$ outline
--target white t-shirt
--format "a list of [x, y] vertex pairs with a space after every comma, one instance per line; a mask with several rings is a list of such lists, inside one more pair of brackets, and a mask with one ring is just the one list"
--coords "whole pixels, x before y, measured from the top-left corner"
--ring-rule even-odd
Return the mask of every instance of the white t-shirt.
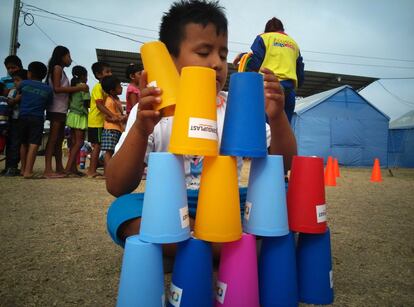
[[[172, 129], [173, 117], [163, 117], [155, 127], [153, 133], [149, 136], [144, 163], [148, 163], [148, 157], [151, 152], [167, 152], [169, 144]], [[187, 187], [189, 189], [197, 189], [199, 188], [203, 157], [197, 156], [183, 155]], [[218, 139], [218, 146], [220, 147], [225, 115], [227, 98], [227, 92], [220, 92], [217, 98], [217, 117]], [[115, 154], [122, 145], [129, 131], [136, 119], [138, 107], [137, 103], [131, 110], [128, 119], [125, 130], [122, 134], [115, 148]], [[243, 163], [242, 157], [237, 157], [237, 162], [239, 178], [240, 180], [240, 173]], [[270, 128], [268, 124], [266, 124], [267, 145], [270, 146]]]

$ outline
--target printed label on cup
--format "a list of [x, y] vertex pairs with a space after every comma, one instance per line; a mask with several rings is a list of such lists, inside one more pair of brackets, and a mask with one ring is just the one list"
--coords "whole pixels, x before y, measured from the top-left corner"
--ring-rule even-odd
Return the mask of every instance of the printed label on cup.
[[330, 288], [333, 288], [333, 272], [331, 269], [329, 272], [330, 284]]
[[248, 221], [250, 216], [251, 211], [252, 203], [248, 201], [247, 200], [245, 205], [244, 212], [244, 219]]
[[157, 87], [157, 81], [155, 80], [152, 81], [147, 84], [147, 87]]
[[203, 139], [216, 140], [218, 139], [217, 132], [217, 122], [209, 119], [200, 118], [196, 118], [190, 117], [189, 122], [188, 137], [193, 138], [199, 138]]
[[186, 228], [189, 227], [189, 217], [188, 206], [186, 206], [184, 207], [179, 209], [181, 222], [181, 226], [182, 228]]
[[317, 223], [322, 223], [327, 221], [327, 215], [326, 208], [326, 204], [322, 204], [324, 205], [317, 205], [316, 208]]
[[227, 286], [227, 284], [218, 280], [217, 279], [216, 288], [216, 300], [222, 304], [224, 303]]
[[183, 289], [180, 288], [176, 286], [171, 282], [169, 297], [168, 296], [169, 303], [175, 307], [179, 307], [180, 305]]

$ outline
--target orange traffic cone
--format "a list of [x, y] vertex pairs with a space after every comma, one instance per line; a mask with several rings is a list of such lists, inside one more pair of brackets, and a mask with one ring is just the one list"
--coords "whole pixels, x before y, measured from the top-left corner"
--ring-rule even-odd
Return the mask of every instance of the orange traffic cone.
[[340, 173], [339, 166], [337, 158], [334, 158], [334, 172], [336, 177], [340, 177]]
[[373, 167], [370, 181], [373, 182], [381, 182], [382, 180], [381, 172], [380, 167], [380, 163], [378, 158], [375, 158]]
[[336, 179], [334, 167], [333, 160], [331, 156], [330, 157], [329, 155], [328, 160], [325, 170], [325, 177], [324, 175], [325, 186], [336, 186]]

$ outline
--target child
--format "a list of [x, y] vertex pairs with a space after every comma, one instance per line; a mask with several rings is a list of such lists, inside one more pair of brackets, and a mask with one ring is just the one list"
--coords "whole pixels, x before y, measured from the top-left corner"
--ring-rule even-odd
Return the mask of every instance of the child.
[[105, 116], [111, 117], [110, 111], [104, 106], [106, 95], [102, 90], [101, 81], [105, 76], [111, 76], [112, 72], [109, 64], [102, 62], [96, 62], [91, 67], [95, 77], [99, 82], [93, 87], [91, 95], [90, 106], [88, 117], [88, 140], [92, 145], [93, 149], [91, 155], [90, 164], [87, 173], [88, 178], [95, 178], [100, 179], [104, 177], [99, 173], [97, 171], [101, 146], [101, 136], [104, 124]]
[[50, 86], [42, 82], [47, 73], [47, 68], [42, 62], [31, 62], [28, 67], [28, 80], [23, 80], [17, 89], [19, 94], [16, 99], [20, 101], [19, 118], [19, 135], [21, 142], [20, 154], [21, 158], [21, 175], [25, 178], [45, 178], [43, 177], [38, 177], [33, 174], [33, 168], [39, 146], [41, 143], [43, 133], [44, 115], [46, 108], [53, 100], [53, 91]]
[[124, 126], [127, 117], [122, 115], [122, 105], [117, 95], [122, 95], [122, 87], [120, 81], [114, 76], [106, 76], [101, 80], [102, 87], [105, 93], [108, 95], [105, 101], [105, 107], [111, 112], [111, 116], [106, 118], [104, 123], [104, 127], [102, 135], [102, 143], [101, 150], [105, 152], [104, 161], [106, 165], [111, 158], [115, 149], [115, 147], [118, 142], [122, 132], [124, 131]]
[[[68, 109], [69, 99], [70, 94], [82, 91], [89, 92], [89, 87], [85, 84], [79, 84], [75, 86], [70, 86], [69, 80], [64, 72], [64, 68], [70, 66], [72, 62], [70, 52], [65, 46], [56, 46], [54, 49], [48, 65], [47, 83], [53, 88], [53, 102], [48, 106], [47, 113], [47, 119], [50, 120], [50, 131], [45, 152], [45, 167], [44, 174], [46, 178], [52, 179], [65, 177], [65, 171], [62, 160], [62, 146], [65, 135], [66, 114]], [[55, 156], [56, 167], [56, 171], [53, 173], [52, 164], [52, 157]]]
[[14, 83], [12, 78], [12, 74], [17, 71], [23, 69], [22, 63], [19, 57], [15, 55], [10, 55], [5, 58], [4, 63], [5, 66], [8, 74], [6, 77], [2, 77], [0, 81], [2, 83], [6, 86], [6, 91], [5, 96], [7, 96], [9, 91], [13, 88], [14, 88]]
[[139, 82], [142, 69], [142, 65], [139, 65], [131, 63], [126, 69], [126, 78], [130, 80], [130, 82], [127, 88], [126, 97], [126, 113], [128, 116], [133, 106], [137, 103], [138, 103], [140, 97]]
[[[163, 17], [160, 29], [160, 40], [165, 43], [172, 57], [178, 71], [187, 66], [202, 66], [214, 69], [216, 73], [218, 101], [217, 112], [218, 125], [223, 125], [227, 94], [221, 91], [225, 84], [227, 73], [227, 20], [221, 7], [215, 2], [193, 0], [176, 2]], [[154, 110], [154, 106], [161, 101], [160, 94], [162, 89], [147, 86], [147, 73], [143, 72], [140, 83], [142, 89], [139, 104], [139, 109], [135, 106], [131, 111], [128, 121], [126, 130], [121, 137], [116, 153], [109, 162], [107, 168], [107, 188], [110, 193], [116, 196], [131, 192], [139, 185], [146, 158], [151, 151], [167, 151], [171, 129], [172, 118], [160, 118], [160, 113]], [[285, 159], [285, 167], [289, 168], [291, 158], [296, 152], [296, 145], [295, 138], [283, 109], [284, 99], [283, 92], [277, 79], [271, 71], [263, 68], [265, 95], [265, 108], [269, 121], [267, 128], [270, 139], [269, 153], [283, 155]], [[139, 232], [142, 207], [142, 202], [121, 207], [113, 205], [109, 208], [107, 219], [108, 231], [115, 242], [122, 246], [126, 237]], [[198, 181], [189, 172], [192, 157], [184, 156], [186, 175], [190, 185]], [[189, 209], [196, 209], [198, 190], [189, 190]], [[241, 202], [243, 206], [246, 196], [246, 191], [242, 190]]]
[[[90, 97], [89, 92], [82, 92], [74, 92], [70, 97], [69, 108], [69, 112], [67, 116], [66, 124], [71, 130], [71, 145], [67, 164], [65, 168], [65, 173], [69, 175], [81, 176], [85, 175], [77, 170], [77, 156], [84, 143], [85, 135], [85, 131], [88, 126], [87, 122], [88, 116], [88, 109], [90, 101]], [[74, 87], [80, 84], [86, 85], [87, 79], [87, 70], [82, 66], [74, 66], [72, 70], [72, 75], [71, 86]]]
[[8, 133], [9, 125], [9, 118], [10, 110], [7, 96], [7, 91], [6, 87], [4, 83], [0, 83], [0, 152], [1, 154], [4, 150], [6, 143], [6, 138]]
[[16, 176], [20, 175], [20, 169], [19, 171], [18, 166], [20, 159], [20, 150], [19, 127], [18, 123], [19, 113], [19, 105], [15, 98], [17, 97], [17, 89], [22, 81], [27, 79], [27, 70], [21, 69], [12, 73], [11, 76], [14, 82], [15, 87], [11, 89], [8, 94], [8, 101], [11, 111], [9, 121], [9, 129], [7, 138], [6, 149], [6, 169], [5, 176]]

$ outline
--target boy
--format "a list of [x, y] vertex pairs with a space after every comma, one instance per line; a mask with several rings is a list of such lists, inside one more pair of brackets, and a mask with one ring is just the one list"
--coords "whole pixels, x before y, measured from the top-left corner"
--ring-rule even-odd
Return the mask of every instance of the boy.
[[122, 105], [117, 95], [122, 95], [122, 87], [119, 79], [114, 76], [106, 76], [101, 80], [102, 87], [105, 93], [108, 95], [105, 101], [105, 107], [111, 112], [111, 117], [106, 117], [104, 124], [104, 127], [102, 135], [102, 143], [101, 150], [105, 152], [104, 161], [106, 165], [112, 157], [115, 147], [118, 142], [122, 132], [124, 131], [124, 125], [126, 121], [127, 117], [122, 115]]
[[99, 82], [94, 86], [91, 93], [90, 108], [88, 116], [88, 141], [92, 144], [93, 150], [92, 149], [90, 164], [87, 173], [88, 178], [95, 178], [100, 179], [104, 177], [99, 173], [97, 171], [99, 160], [99, 155], [101, 148], [101, 136], [104, 124], [105, 116], [111, 116], [110, 111], [105, 107], [104, 103], [107, 95], [102, 91], [101, 80], [106, 76], [111, 76], [112, 72], [109, 64], [102, 62], [95, 62], [91, 68], [95, 77]]
[[14, 88], [14, 82], [13, 84], [12, 74], [16, 71], [23, 69], [22, 63], [19, 57], [15, 55], [10, 55], [5, 58], [4, 63], [5, 66], [8, 74], [6, 77], [2, 77], [0, 81], [0, 82], [5, 84], [7, 90], [6, 97], [7, 95], [9, 90], [13, 88]]
[[53, 91], [50, 86], [42, 82], [47, 73], [47, 68], [42, 62], [31, 62], [28, 67], [28, 80], [21, 81], [17, 89], [18, 93], [16, 101], [20, 102], [19, 113], [19, 136], [21, 143], [20, 151], [21, 161], [21, 175], [25, 178], [37, 179], [43, 177], [36, 177], [33, 173], [33, 168], [39, 146], [41, 143], [43, 133], [44, 115], [47, 105], [53, 102]]
[[9, 131], [7, 139], [6, 150], [6, 169], [5, 176], [16, 176], [20, 175], [20, 169], [19, 171], [18, 166], [20, 159], [20, 146], [18, 118], [19, 118], [19, 105], [15, 99], [17, 95], [17, 89], [22, 81], [27, 79], [27, 70], [23, 69], [19, 69], [11, 74], [11, 76], [14, 82], [14, 87], [9, 91], [8, 98], [9, 98], [8, 102], [11, 109], [11, 112], [9, 120]]
[[[227, 75], [227, 20], [221, 7], [216, 2], [192, 1], [175, 2], [170, 9], [163, 17], [160, 29], [160, 40], [165, 43], [179, 72], [186, 66], [202, 66], [211, 68], [216, 71], [216, 81], [218, 97], [217, 119], [219, 126], [223, 124], [227, 94], [221, 91], [225, 84]], [[160, 94], [162, 89], [147, 86], [146, 72], [143, 72], [140, 82], [142, 90], [138, 109], [135, 105], [130, 114], [126, 130], [121, 137], [117, 147], [117, 151], [108, 164], [107, 171], [107, 188], [110, 193], [117, 196], [133, 191], [139, 184], [144, 166], [144, 162], [150, 151], [167, 151], [171, 128], [172, 118], [160, 118], [160, 113], [154, 110], [154, 106], [161, 101]], [[283, 108], [284, 97], [277, 78], [268, 69], [263, 69], [265, 85], [265, 109], [269, 119], [268, 132], [271, 136], [269, 154], [280, 154], [284, 156], [286, 170], [290, 164], [291, 157], [296, 153], [296, 142]], [[139, 232], [142, 203], [133, 203], [130, 208], [115, 206], [111, 206], [108, 212], [108, 231], [115, 242], [122, 245], [126, 237]], [[188, 187], [196, 187], [197, 180], [189, 171], [192, 158], [184, 156]], [[198, 190], [190, 190], [189, 207], [191, 216], [191, 207], [196, 207]], [[245, 190], [240, 200], [243, 205], [246, 195]]]

